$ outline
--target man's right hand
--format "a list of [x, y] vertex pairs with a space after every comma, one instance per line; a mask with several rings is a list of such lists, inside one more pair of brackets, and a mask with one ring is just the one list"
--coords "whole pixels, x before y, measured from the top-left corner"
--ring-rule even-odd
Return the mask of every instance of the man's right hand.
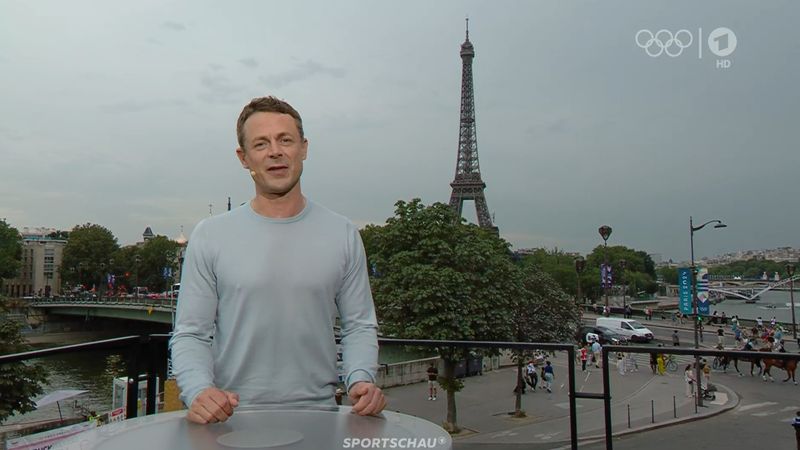
[[187, 415], [187, 419], [194, 423], [205, 424], [221, 422], [225, 422], [233, 413], [234, 408], [238, 406], [239, 402], [239, 398], [238, 394], [232, 392], [224, 391], [214, 387], [209, 387], [204, 390], [195, 398], [190, 407]]

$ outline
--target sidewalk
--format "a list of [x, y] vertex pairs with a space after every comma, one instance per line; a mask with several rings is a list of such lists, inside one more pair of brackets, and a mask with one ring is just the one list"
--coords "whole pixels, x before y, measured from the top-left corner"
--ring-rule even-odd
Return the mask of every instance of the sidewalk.
[[[568, 392], [565, 355], [552, 359], [556, 375], [552, 395], [541, 389], [534, 393], [530, 389], [522, 397], [522, 409], [527, 412], [527, 417], [518, 419], [512, 417], [515, 401], [516, 368], [508, 367], [479, 376], [464, 379], [465, 388], [456, 394], [457, 422], [465, 430], [454, 438], [455, 442], [486, 444], [554, 443], [568, 441], [570, 437]], [[722, 413], [735, 407], [740, 400], [733, 391], [712, 381], [719, 389], [716, 400], [709, 402], [695, 414], [694, 398], [686, 398], [682, 370], [662, 376], [653, 376], [647, 362], [648, 355], [638, 358], [639, 371], [621, 375], [611, 367], [612, 419], [614, 435], [620, 435], [702, 418]], [[446, 417], [446, 393], [440, 390], [438, 400], [428, 401], [427, 382], [384, 390], [388, 401], [388, 409], [424, 418], [440, 425]], [[603, 438], [606, 431], [602, 400], [577, 399], [577, 419], [578, 435], [581, 440]], [[602, 375], [599, 369], [592, 368], [591, 372], [582, 373], [578, 367], [576, 377], [576, 391], [602, 393]], [[630, 428], [627, 416], [630, 407]]]

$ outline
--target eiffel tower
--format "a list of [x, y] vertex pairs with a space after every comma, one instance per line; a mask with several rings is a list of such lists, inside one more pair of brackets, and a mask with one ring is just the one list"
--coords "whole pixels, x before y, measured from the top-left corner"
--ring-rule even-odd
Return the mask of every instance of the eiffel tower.
[[474, 200], [477, 213], [478, 225], [483, 228], [492, 229], [496, 234], [499, 230], [493, 225], [484, 194], [485, 184], [481, 178], [478, 155], [475, 118], [475, 109], [472, 70], [472, 62], [475, 55], [473, 44], [469, 41], [468, 18], [466, 18], [466, 39], [461, 46], [462, 72], [461, 107], [459, 141], [457, 162], [455, 178], [451, 184], [452, 192], [449, 204], [461, 217], [464, 200]]

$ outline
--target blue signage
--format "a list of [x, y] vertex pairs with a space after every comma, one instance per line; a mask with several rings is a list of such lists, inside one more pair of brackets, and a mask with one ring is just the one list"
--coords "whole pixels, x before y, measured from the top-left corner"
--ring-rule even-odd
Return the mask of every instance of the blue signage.
[[703, 315], [709, 315], [710, 311], [709, 282], [708, 268], [699, 268], [697, 275], [697, 290], [698, 314]]
[[679, 303], [679, 309], [681, 313], [687, 315], [693, 313], [692, 309], [691, 270], [690, 268], [678, 268], [678, 281]]

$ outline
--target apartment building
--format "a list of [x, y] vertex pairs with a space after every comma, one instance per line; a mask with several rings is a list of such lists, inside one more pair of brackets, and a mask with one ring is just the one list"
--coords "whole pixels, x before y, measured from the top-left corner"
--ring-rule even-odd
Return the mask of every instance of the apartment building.
[[3, 281], [3, 294], [9, 297], [44, 296], [50, 296], [59, 295], [62, 283], [59, 271], [63, 255], [63, 251], [66, 244], [66, 240], [48, 237], [57, 230], [48, 228], [23, 228], [21, 234], [23, 246], [22, 251], [22, 264], [18, 276], [13, 279], [7, 279]]

